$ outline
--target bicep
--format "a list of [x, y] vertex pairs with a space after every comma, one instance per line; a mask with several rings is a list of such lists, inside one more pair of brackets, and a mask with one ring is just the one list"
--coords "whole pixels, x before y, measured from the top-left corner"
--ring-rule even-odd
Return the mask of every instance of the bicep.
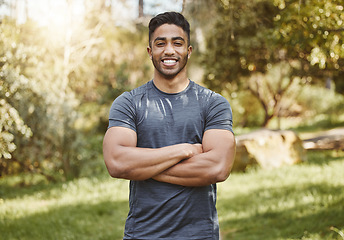
[[234, 162], [235, 148], [235, 140], [234, 135], [231, 131], [222, 129], [211, 129], [206, 131], [205, 132], [203, 138], [202, 144], [204, 153], [205, 153], [217, 164], [225, 168], [231, 169]]
[[137, 136], [135, 131], [131, 129], [123, 127], [110, 127], [105, 134], [103, 142], [103, 152], [105, 161], [115, 152], [118, 147], [136, 147], [137, 141]]
[[223, 151], [227, 149], [227, 148], [231, 148], [234, 142], [234, 136], [232, 132], [228, 130], [218, 129], [212, 129], [205, 131], [202, 142], [203, 150], [206, 152], [213, 150], [219, 151]]

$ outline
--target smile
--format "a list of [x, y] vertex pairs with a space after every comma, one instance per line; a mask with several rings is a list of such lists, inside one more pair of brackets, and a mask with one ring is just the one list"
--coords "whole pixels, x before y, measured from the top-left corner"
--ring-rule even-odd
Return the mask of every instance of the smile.
[[162, 61], [164, 65], [171, 66], [175, 65], [177, 62], [177, 60], [175, 59], [163, 59]]
[[167, 64], [171, 64], [176, 63], [176, 60], [163, 60], [163, 62]]

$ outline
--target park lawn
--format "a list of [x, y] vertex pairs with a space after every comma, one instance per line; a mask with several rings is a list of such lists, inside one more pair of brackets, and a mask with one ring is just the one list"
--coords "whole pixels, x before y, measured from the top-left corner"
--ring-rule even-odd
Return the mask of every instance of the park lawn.
[[[218, 210], [222, 240], [231, 239], [239, 240], [306, 239], [313, 240], [344, 239], [344, 205], [344, 153], [334, 151], [308, 152], [308, 162], [292, 166], [287, 166], [273, 170], [264, 170], [257, 168], [253, 168], [244, 173], [234, 173], [223, 183], [218, 184]], [[112, 179], [105, 174], [101, 176], [86, 178], [82, 178], [63, 183], [39, 183], [28, 186], [21, 186], [22, 177], [12, 177], [0, 178], [0, 239], [8, 240], [17, 239], [25, 240], [40, 239], [47, 240], [51, 239], [62, 240], [76, 239], [81, 240], [94, 239], [105, 239], [118, 240], [122, 238], [125, 220], [128, 209], [128, 181]]]
[[275, 170], [269, 170], [253, 169], [245, 174], [233, 174], [226, 182], [219, 184], [218, 204], [219, 218], [222, 231], [222, 239], [248, 240], [297, 239], [322, 240], [329, 239], [344, 239], [344, 153], [332, 151], [308, 152], [308, 162]]

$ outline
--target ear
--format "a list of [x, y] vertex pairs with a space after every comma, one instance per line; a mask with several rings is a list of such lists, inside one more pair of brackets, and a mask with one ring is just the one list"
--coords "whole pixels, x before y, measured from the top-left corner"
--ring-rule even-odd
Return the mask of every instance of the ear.
[[190, 57], [193, 49], [191, 45], [189, 46], [188, 47], [188, 60]]
[[149, 55], [150, 59], [152, 59], [152, 50], [150, 46], [147, 46], [147, 51]]

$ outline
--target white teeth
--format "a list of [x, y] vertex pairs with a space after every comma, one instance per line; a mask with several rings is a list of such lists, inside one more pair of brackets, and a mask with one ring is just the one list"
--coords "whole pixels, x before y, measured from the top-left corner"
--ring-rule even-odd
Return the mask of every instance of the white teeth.
[[167, 64], [171, 64], [176, 62], [176, 60], [164, 60], [163, 62]]

